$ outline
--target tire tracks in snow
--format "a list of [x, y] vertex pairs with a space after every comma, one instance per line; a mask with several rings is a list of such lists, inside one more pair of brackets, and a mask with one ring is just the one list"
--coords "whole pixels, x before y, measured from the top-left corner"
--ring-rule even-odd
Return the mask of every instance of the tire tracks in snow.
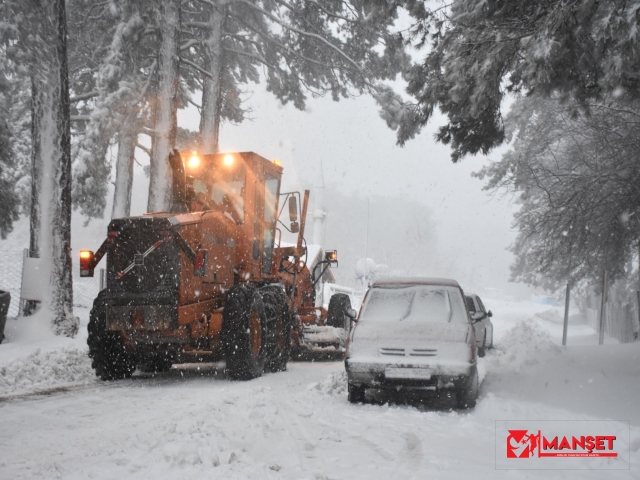
[[[384, 470], [391, 474], [385, 478], [409, 479], [418, 477], [425, 472], [421, 470], [424, 458], [423, 442], [417, 434], [391, 420], [376, 424], [376, 429], [385, 431], [402, 440], [398, 444], [399, 448], [396, 452], [366, 436], [366, 432], [360, 433], [352, 433], [362, 429], [362, 424], [365, 420], [361, 414], [353, 415], [351, 409], [363, 407], [348, 404], [323, 402], [322, 407], [323, 415], [328, 413], [335, 422], [330, 422], [316, 417], [317, 405], [313, 398], [300, 397], [287, 401], [274, 398], [282, 415], [297, 459], [301, 475], [319, 475], [324, 478], [319, 472], [323, 471], [317, 463], [307, 461], [319, 458], [324, 462], [347, 451], [352, 452], [349, 457], [355, 460], [358, 456], [353, 447], [358, 445], [374, 454], [376, 458], [384, 459], [381, 465]], [[337, 453], [331, 444], [322, 441], [332, 441], [340, 444]], [[366, 467], [355, 463], [352, 467]], [[364, 411], [365, 416], [372, 412]], [[307, 417], [310, 422], [304, 422]], [[365, 454], [362, 458], [370, 456]]]
[[[379, 423], [376, 427], [389, 433], [396, 433], [404, 442], [401, 449], [396, 453], [369, 439], [364, 436], [351, 433], [350, 428], [339, 427], [325, 422], [319, 422], [320, 425], [339, 431], [344, 438], [349, 438], [368, 448], [376, 454], [388, 461], [393, 462], [395, 466], [390, 469], [394, 472], [391, 478], [406, 479], [416, 478], [422, 475], [420, 471], [424, 458], [423, 442], [418, 435], [410, 431], [406, 431], [404, 428], [398, 429], [399, 425], [390, 421], [383, 424]], [[356, 422], [361, 422], [363, 418], [355, 418]], [[359, 406], [354, 406], [354, 408], [362, 408]]]
[[[284, 416], [284, 424], [293, 442], [293, 448], [297, 453], [296, 458], [297, 458], [300, 470], [304, 474], [309, 473], [304, 461], [304, 458], [311, 458], [308, 453], [311, 450], [316, 450], [312, 440], [300, 423], [291, 412], [295, 410], [289, 401], [284, 402], [280, 401], [274, 395], [274, 399], [279, 411]], [[302, 437], [304, 444], [304, 452], [300, 446]]]

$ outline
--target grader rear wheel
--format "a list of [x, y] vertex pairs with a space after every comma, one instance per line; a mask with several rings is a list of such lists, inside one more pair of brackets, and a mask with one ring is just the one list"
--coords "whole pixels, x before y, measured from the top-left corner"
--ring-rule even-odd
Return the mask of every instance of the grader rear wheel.
[[266, 323], [264, 306], [261, 297], [255, 288], [250, 286], [236, 286], [228, 291], [223, 316], [222, 336], [228, 376], [234, 379], [241, 380], [249, 380], [261, 376], [264, 369], [267, 350], [264, 340], [266, 336]]
[[88, 326], [88, 336], [87, 343], [89, 347], [89, 356], [92, 360], [92, 365], [97, 375], [103, 380], [112, 380], [130, 378], [135, 370], [134, 358], [126, 349], [119, 332], [106, 331], [106, 307], [103, 302], [104, 294], [103, 290], [95, 300], [90, 315], [90, 320]]
[[260, 294], [264, 304], [268, 328], [268, 337], [266, 340], [268, 349], [265, 370], [272, 372], [282, 371], [286, 370], [291, 350], [291, 318], [287, 303], [287, 299], [282, 286], [278, 284], [273, 285], [268, 285], [260, 289]]

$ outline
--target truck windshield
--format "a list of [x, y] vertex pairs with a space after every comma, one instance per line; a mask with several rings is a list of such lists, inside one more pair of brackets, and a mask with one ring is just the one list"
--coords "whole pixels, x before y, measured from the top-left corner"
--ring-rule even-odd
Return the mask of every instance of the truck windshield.
[[232, 168], [223, 166], [212, 166], [210, 170], [210, 176], [207, 180], [203, 179], [196, 179], [194, 182], [194, 190], [196, 194], [204, 194], [210, 199], [214, 201], [218, 206], [226, 208], [237, 222], [244, 222], [244, 205], [246, 174], [244, 165], [237, 165]]
[[454, 287], [418, 285], [420, 286], [384, 287], [374, 287], [367, 297], [361, 317], [364, 322], [378, 323], [383, 322], [453, 323], [468, 323], [464, 302], [460, 291]]

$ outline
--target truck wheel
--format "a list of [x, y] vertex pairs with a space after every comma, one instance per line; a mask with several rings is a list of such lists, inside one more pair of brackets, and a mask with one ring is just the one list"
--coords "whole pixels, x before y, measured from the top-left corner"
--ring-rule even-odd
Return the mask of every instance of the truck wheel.
[[351, 403], [364, 403], [365, 399], [365, 394], [366, 388], [364, 385], [360, 385], [356, 386], [351, 383], [348, 383], [348, 401]]
[[291, 316], [288, 308], [286, 296], [281, 286], [275, 285], [272, 285], [261, 288], [260, 292], [264, 306], [267, 323], [268, 340], [267, 347], [267, 356], [265, 366], [265, 370], [271, 372], [284, 371], [286, 370], [291, 350]]
[[351, 302], [348, 295], [341, 293], [335, 293], [330, 299], [327, 314], [327, 325], [338, 328], [345, 328], [345, 321], [347, 317], [347, 312], [351, 307]]
[[482, 346], [478, 348], [477, 355], [481, 358], [485, 356], [486, 344], [486, 338], [487, 336], [486, 329], [485, 329]]
[[88, 326], [88, 337], [89, 355], [92, 359], [92, 366], [97, 376], [106, 381], [119, 379], [130, 378], [135, 370], [135, 363], [132, 355], [127, 352], [120, 333], [106, 331], [106, 306], [104, 302], [104, 291], [97, 296], [90, 314], [90, 320]]
[[458, 408], [463, 409], [471, 408], [475, 407], [478, 394], [478, 378], [477, 367], [475, 366], [471, 369], [470, 374], [462, 377], [454, 383], [456, 390], [456, 402]]
[[261, 376], [264, 369], [267, 349], [266, 344], [267, 336], [264, 305], [260, 296], [256, 289], [248, 286], [235, 286], [228, 291], [223, 312], [222, 339], [228, 375], [233, 379], [242, 380], [249, 380]]

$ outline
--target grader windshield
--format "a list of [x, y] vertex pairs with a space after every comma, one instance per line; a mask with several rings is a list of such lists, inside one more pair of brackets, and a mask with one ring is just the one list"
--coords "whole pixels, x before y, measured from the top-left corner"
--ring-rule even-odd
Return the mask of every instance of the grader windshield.
[[193, 189], [196, 201], [202, 204], [208, 209], [223, 208], [230, 213], [236, 222], [243, 223], [245, 214], [246, 169], [245, 164], [231, 156], [226, 156], [205, 166], [200, 163], [192, 162], [188, 163], [187, 175], [194, 176]]

